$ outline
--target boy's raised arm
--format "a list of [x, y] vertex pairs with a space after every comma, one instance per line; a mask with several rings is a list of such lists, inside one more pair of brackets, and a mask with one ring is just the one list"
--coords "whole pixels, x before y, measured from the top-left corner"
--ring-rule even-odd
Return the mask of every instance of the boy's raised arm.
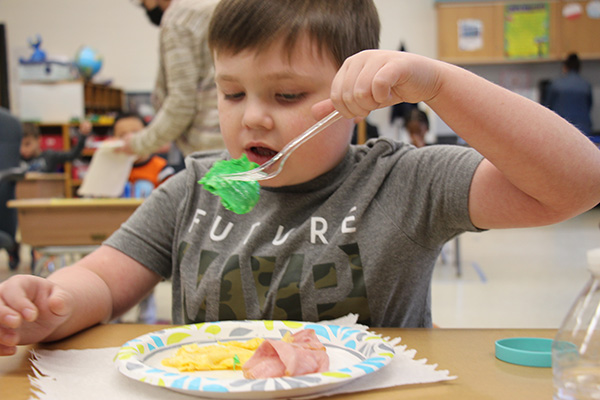
[[469, 205], [472, 222], [480, 228], [493, 228], [531, 226], [555, 223], [586, 211], [600, 202], [600, 151], [579, 131], [556, 114], [534, 102], [483, 79], [461, 68], [417, 55], [401, 52], [375, 50], [360, 53], [348, 59], [334, 79], [331, 98], [335, 107], [347, 117], [365, 116], [372, 110], [400, 102], [426, 102], [453, 130], [486, 158], [475, 172], [470, 192]]

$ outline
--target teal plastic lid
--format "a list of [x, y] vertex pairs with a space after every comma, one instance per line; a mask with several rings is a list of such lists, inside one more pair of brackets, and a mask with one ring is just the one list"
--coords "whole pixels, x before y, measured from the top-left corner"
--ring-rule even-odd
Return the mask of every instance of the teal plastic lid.
[[551, 367], [552, 363], [551, 355], [552, 339], [542, 338], [508, 338], [495, 341], [495, 354], [498, 359], [509, 363], [526, 366], [541, 367]]

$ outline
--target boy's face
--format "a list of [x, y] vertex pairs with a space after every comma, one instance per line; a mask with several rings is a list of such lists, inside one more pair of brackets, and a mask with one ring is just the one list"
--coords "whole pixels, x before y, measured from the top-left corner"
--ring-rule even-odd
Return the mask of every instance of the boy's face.
[[[219, 111], [221, 130], [226, 145], [232, 157], [238, 158], [245, 153], [250, 161], [262, 164], [269, 160], [289, 142], [318, 121], [311, 114], [311, 107], [316, 103], [329, 97], [332, 81], [337, 71], [337, 66], [330, 58], [320, 56], [316, 46], [305, 37], [298, 40], [290, 59], [280, 40], [259, 53], [248, 50], [235, 54], [216, 52], [215, 57], [216, 81], [219, 95]], [[259, 182], [264, 186], [284, 186], [306, 182], [328, 171], [340, 162], [346, 153], [353, 125], [352, 120], [341, 120], [304, 144], [290, 156], [280, 174], [275, 178]]]
[[40, 138], [28, 137], [24, 137], [21, 142], [20, 149], [20, 155], [24, 160], [28, 160], [39, 155], [41, 152]]
[[[126, 117], [121, 119], [120, 119], [114, 124], [113, 129], [113, 135], [116, 139], [120, 139], [127, 135], [127, 134], [134, 133], [141, 131], [144, 127], [143, 122], [139, 118], [135, 117]], [[134, 161], [137, 162], [141, 162], [149, 157], [140, 157]]]
[[144, 123], [137, 118], [133, 117], [127, 117], [118, 120], [115, 124], [113, 128], [113, 134], [115, 138], [120, 139], [126, 135], [130, 133], [135, 133], [142, 130], [144, 127]]

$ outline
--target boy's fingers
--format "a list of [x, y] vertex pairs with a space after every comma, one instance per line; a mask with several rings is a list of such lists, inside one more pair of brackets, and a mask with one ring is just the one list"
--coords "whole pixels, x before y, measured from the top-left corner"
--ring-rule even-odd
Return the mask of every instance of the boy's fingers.
[[0, 345], [0, 356], [10, 356], [16, 354], [17, 348], [16, 346], [10, 346]]
[[34, 303], [29, 298], [25, 290], [20, 287], [11, 287], [7, 288], [3, 288], [0, 299], [0, 304], [4, 303], [1, 309], [0, 307], [0, 318], [0, 322], [4, 323], [7, 317], [9, 318], [9, 322], [13, 320], [15, 313], [17, 313], [26, 321], [32, 322], [37, 318], [38, 310]]
[[[12, 327], [17, 323], [17, 324], [22, 321], [32, 322], [36, 320], [38, 315], [38, 311], [36, 307], [30, 301], [25, 304], [16, 306], [9, 306], [14, 312], [10, 312], [2, 318], [2, 322], [11, 325], [6, 325]], [[15, 312], [18, 313], [18, 316], [14, 313]], [[25, 303], [24, 301], [20, 303]]]
[[10, 308], [5, 306], [0, 306], [0, 327], [15, 328], [19, 327], [21, 323], [22, 319], [21, 315]]
[[9, 347], [16, 346], [18, 343], [19, 338], [17, 334], [14, 330], [10, 329], [1, 329], [0, 332], [0, 347], [3, 346], [7, 346]]

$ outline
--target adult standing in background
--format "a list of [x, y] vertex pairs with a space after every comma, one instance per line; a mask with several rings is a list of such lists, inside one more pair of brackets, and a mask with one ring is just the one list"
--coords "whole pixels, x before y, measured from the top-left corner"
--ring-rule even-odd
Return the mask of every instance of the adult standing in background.
[[142, 0], [141, 4], [146, 10], [148, 16], [153, 23], [160, 26], [159, 47], [159, 69], [153, 94], [153, 104], [157, 112], [151, 123], [141, 131], [130, 134], [123, 138], [125, 143], [122, 150], [130, 154], [147, 155], [157, 151], [162, 146], [173, 141], [184, 157], [197, 150], [207, 150], [224, 148], [224, 143], [220, 133], [217, 106], [217, 98], [212, 59], [207, 43], [207, 31], [213, 10], [219, 0]]
[[547, 95], [547, 106], [565, 119], [573, 124], [585, 134], [589, 136], [592, 134], [592, 126], [590, 114], [593, 102], [591, 84], [579, 75], [581, 64], [577, 54], [570, 54], [563, 63], [562, 70], [562, 76], [554, 80], [549, 87]]
[[[9, 255], [9, 269], [16, 270], [19, 265], [20, 260], [19, 253], [19, 246], [15, 238], [17, 227], [17, 211], [7, 207], [7, 202], [15, 197], [15, 180], [0, 180], [0, 235], [6, 237], [6, 244], [2, 239], [2, 246], [5, 247]], [[20, 121], [12, 115], [5, 108], [0, 108], [0, 171], [12, 168], [18, 167], [20, 163], [20, 148], [22, 137], [22, 129]]]

